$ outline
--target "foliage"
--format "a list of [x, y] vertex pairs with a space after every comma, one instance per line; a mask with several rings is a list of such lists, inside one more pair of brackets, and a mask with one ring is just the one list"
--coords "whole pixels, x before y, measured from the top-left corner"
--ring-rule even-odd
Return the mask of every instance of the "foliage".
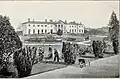
[[76, 59], [75, 47], [71, 44], [69, 43], [65, 43], [66, 45], [62, 47], [65, 47], [64, 54], [63, 52], [64, 58], [64, 62], [67, 64], [74, 64]]
[[115, 54], [119, 53], [118, 47], [119, 45], [118, 39], [119, 33], [119, 20], [118, 22], [117, 17], [114, 11], [111, 16], [109, 24], [111, 27], [110, 26], [109, 31], [111, 39], [111, 40], [113, 43], [113, 49], [115, 53]]
[[91, 30], [85, 33], [85, 34], [90, 35], [106, 35], [108, 33], [104, 31], [99, 29], [91, 29]]
[[[14, 54], [15, 49], [18, 49], [22, 47], [22, 43], [19, 38], [17, 34], [15, 32], [14, 28], [12, 27], [10, 21], [9, 23], [9, 18], [5, 16], [0, 15], [0, 72], [4, 72], [2, 71], [3, 69], [5, 73], [8, 73], [9, 71], [9, 67], [11, 63], [9, 60], [12, 54]], [[2, 74], [6, 77], [8, 75]]]
[[60, 35], [60, 37], [63, 33], [64, 32], [60, 29], [58, 29], [57, 34], [58, 35]]
[[[30, 61], [31, 57], [29, 57], [26, 53], [24, 49], [22, 49], [22, 43], [20, 39], [14, 29], [11, 25], [10, 21], [9, 23], [9, 18], [5, 16], [1, 16], [0, 14], [0, 69], [0, 75], [4, 75], [4, 78], [9, 77], [25, 77], [29, 75], [30, 75], [31, 69], [32, 69], [31, 60]], [[12, 54], [13, 56], [14, 61], [13, 62], [9, 61], [11, 56]], [[14, 69], [16, 69], [16, 72], [13, 72]], [[14, 67], [13, 68], [13, 69], [10, 68]], [[1, 73], [1, 72], [3, 72], [5, 73]]]
[[103, 52], [105, 47], [105, 43], [103, 41], [103, 43], [100, 41], [93, 41], [93, 45], [92, 43], [93, 48], [93, 52], [96, 58], [103, 58]]

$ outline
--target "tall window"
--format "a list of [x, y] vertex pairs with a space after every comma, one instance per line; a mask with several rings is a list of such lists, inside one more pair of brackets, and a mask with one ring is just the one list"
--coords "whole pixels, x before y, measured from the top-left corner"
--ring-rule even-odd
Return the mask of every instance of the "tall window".
[[33, 29], [33, 34], [35, 34], [35, 29]]
[[43, 33], [43, 28], [41, 32]]
[[75, 31], [76, 33], [76, 28]]
[[61, 29], [63, 26], [64, 25], [61, 25]]
[[47, 33], [47, 29], [45, 29], [45, 33]]
[[40, 32], [38, 28], [38, 30], [38, 35]]
[[82, 32], [83, 34], [83, 29]]
[[72, 29], [72, 33], [74, 33], [74, 29]]
[[80, 28], [79, 31], [80, 32], [81, 32]]
[[71, 34], [71, 30], [70, 28], [70, 32]]
[[28, 32], [30, 35], [30, 31], [31, 31], [29, 28]]
[[60, 28], [60, 25], [57, 26]]
[[53, 29], [51, 29], [51, 35], [53, 33]]

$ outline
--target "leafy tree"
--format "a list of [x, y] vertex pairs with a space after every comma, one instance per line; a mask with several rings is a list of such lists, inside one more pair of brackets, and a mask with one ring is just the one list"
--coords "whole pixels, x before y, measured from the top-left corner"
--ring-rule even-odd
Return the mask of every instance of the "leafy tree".
[[71, 44], [69, 43], [64, 43], [66, 44], [65, 47], [64, 54], [63, 52], [64, 58], [64, 62], [67, 64], [74, 64], [76, 59], [76, 54], [74, 49], [76, 48]]
[[[10, 76], [13, 74], [9, 75], [11, 74], [7, 75], [4, 74], [6, 74], [12, 71], [9, 71], [9, 67], [11, 66], [12, 68], [13, 65], [9, 60], [12, 54], [14, 54], [15, 50], [21, 48], [22, 47], [22, 43], [19, 38], [17, 34], [15, 32], [14, 28], [12, 27], [10, 21], [9, 23], [9, 18], [5, 16], [0, 15], [0, 72], [1, 74], [0, 75], [5, 75], [3, 76], [5, 77]], [[2, 73], [3, 72], [5, 73]]]
[[[28, 56], [28, 53], [26, 53], [25, 49], [22, 48], [22, 43], [20, 39], [14, 29], [11, 25], [11, 24], [8, 17], [4, 16], [1, 16], [0, 14], [0, 77], [5, 77], [3, 78], [10, 77], [25, 77], [29, 75], [30, 75], [32, 67], [30, 53]], [[14, 61], [13, 63], [9, 61], [9, 60], [11, 56], [12, 54], [13, 56]], [[14, 70], [16, 69], [16, 71], [12, 71]]]
[[110, 37], [113, 45], [113, 49], [116, 55], [117, 54], [119, 53], [118, 45], [119, 46], [118, 38], [119, 34], [119, 20], [118, 22], [117, 17], [115, 13], [115, 12], [113, 12], [110, 19], [109, 24], [111, 27], [109, 29]]
[[60, 35], [60, 37], [63, 33], [64, 32], [60, 29], [58, 29], [57, 34], [58, 35]]

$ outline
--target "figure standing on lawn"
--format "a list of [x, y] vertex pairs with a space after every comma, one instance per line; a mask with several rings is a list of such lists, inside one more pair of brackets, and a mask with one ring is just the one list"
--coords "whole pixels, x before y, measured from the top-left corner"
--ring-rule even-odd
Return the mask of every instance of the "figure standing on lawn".
[[59, 62], [59, 55], [57, 49], [54, 49], [54, 60], [55, 62], [57, 58], [57, 62]]

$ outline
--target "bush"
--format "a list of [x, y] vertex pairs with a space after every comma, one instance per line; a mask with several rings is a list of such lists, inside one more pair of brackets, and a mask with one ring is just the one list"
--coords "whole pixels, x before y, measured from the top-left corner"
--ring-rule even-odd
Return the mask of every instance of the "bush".
[[66, 43], [65, 48], [65, 50], [63, 54], [64, 56], [64, 62], [67, 64], [74, 64], [76, 59], [76, 54], [74, 50], [74, 46], [72, 44]]
[[[22, 47], [22, 43], [19, 38], [17, 34], [16, 34], [14, 29], [11, 25], [9, 21], [9, 18], [5, 16], [0, 15], [0, 73], [3, 72], [2, 69], [3, 71], [4, 69], [4, 73], [8, 73], [13, 72], [9, 70], [9, 66], [13, 66], [9, 60], [9, 59], [16, 49], [18, 49]], [[14, 74], [8, 75], [3, 74], [5, 78], [6, 77], [14, 77], [12, 75]]]

